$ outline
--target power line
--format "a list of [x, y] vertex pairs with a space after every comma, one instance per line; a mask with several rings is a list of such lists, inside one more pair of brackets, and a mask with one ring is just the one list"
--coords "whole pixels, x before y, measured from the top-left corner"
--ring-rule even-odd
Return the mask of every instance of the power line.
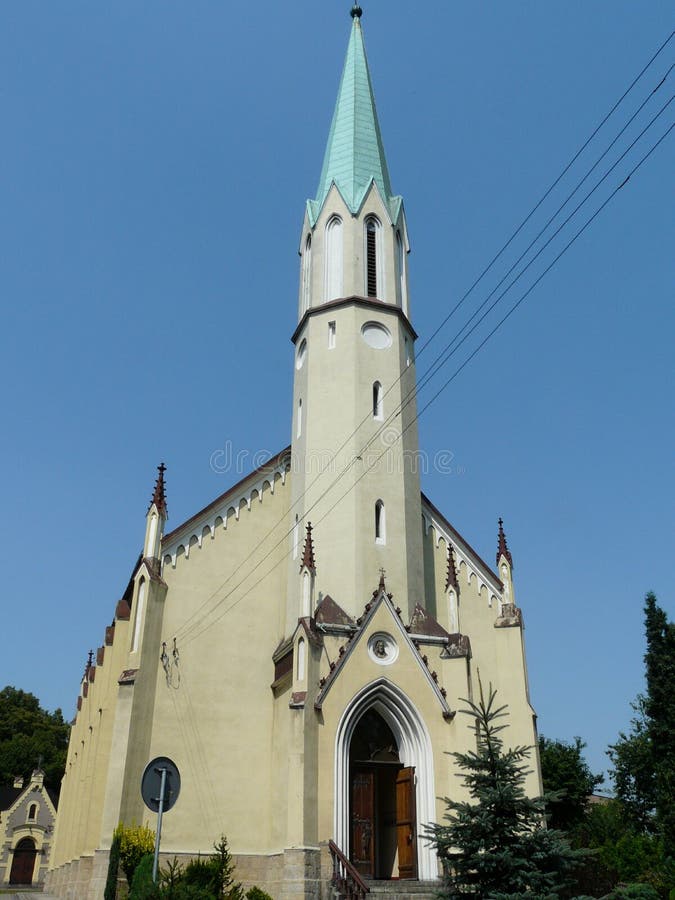
[[[548, 197], [590, 143], [602, 128], [635, 85], [672, 39], [675, 34], [674, 29], [648, 61], [590, 135], [566, 165], [562, 171], [518, 226], [505, 243], [482, 271], [478, 277], [421, 347], [418, 356], [422, 353], [441, 330], [491, 268], [496, 261], [510, 245], [523, 228]], [[673, 67], [671, 67], [652, 93], [659, 88]]]
[[406, 397], [400, 407], [400, 411], [417, 396], [459, 348], [465, 340], [496, 306], [575, 215], [637, 143], [652, 126], [675, 99], [674, 93], [631, 143], [561, 224], [520, 271], [507, 287], [488, 308], [486, 312], [464, 336], [453, 349], [453, 345], [484, 307], [490, 299], [549, 226], [615, 142], [612, 143], [578, 184], [525, 250], [450, 342], [438, 356], [417, 385], [409, 392], [410, 400]]
[[[494, 288], [450, 343], [444, 347], [414, 386], [366, 443], [357, 456], [361, 456], [381, 433], [430, 381], [467, 338], [484, 319], [485, 315], [480, 318], [478, 322], [452, 350], [459, 337], [498, 289], [584, 182], [664, 82], [672, 69], [672, 64], [666, 74], [644, 100], [594, 164]], [[655, 52], [555, 180], [466, 292], [423, 345], [417, 355], [417, 359], [463, 303], [535, 213], [643, 75], [675, 35], [675, 29]], [[286, 513], [263, 537], [258, 546], [248, 554], [221, 585], [204, 601], [193, 615], [197, 614], [209, 604], [219, 589], [229, 582], [236, 574], [257, 552], [274, 531], [286, 518]], [[326, 496], [338, 484], [354, 463], [353, 458], [317, 499], [311, 508], [304, 512], [300, 521], [304, 521], [310, 510]], [[367, 415], [333, 454], [328, 464], [327, 469], [371, 416]], [[527, 270], [551, 241], [550, 238], [498, 298], [498, 302]], [[324, 473], [320, 471], [289, 508], [289, 512], [299, 504]], [[279, 541], [262, 559], [261, 563], [294, 531], [294, 525], [282, 535]], [[405, 365], [398, 378], [384, 393], [384, 399], [396, 386], [410, 369]], [[190, 628], [185, 622], [183, 627], [189, 632]], [[571, 216], [564, 221], [562, 228], [570, 220]], [[496, 304], [491, 304], [489, 313]], [[560, 228], [552, 236], [559, 234]]]
[[[655, 151], [675, 127], [675, 121], [629, 172], [627, 176], [620, 182], [598, 208], [586, 221], [535, 280], [454, 372], [401, 432], [397, 440], [423, 415], [468, 364], [480, 351], [530, 294], [546, 275], [550, 272], [560, 259], [603, 211], [617, 194]], [[184, 644], [188, 644], [199, 637], [208, 627], [212, 627], [268, 577], [277, 566], [284, 562], [291, 551], [287, 551], [283, 556], [237, 599], [206, 624], [202, 620], [200, 628], [182, 639]], [[380, 460], [390, 450], [389, 446], [360, 474], [350, 486], [333, 504], [315, 524], [324, 521], [336, 507]], [[250, 577], [247, 576], [218, 601], [218, 607]]]

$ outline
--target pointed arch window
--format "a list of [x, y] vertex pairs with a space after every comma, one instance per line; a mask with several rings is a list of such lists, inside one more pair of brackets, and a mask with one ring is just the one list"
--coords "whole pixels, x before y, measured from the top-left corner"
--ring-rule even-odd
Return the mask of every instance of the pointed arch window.
[[407, 317], [408, 314], [405, 262], [405, 254], [402, 236], [400, 230], [396, 230], [396, 237], [397, 270], [398, 284], [398, 303]]
[[340, 298], [343, 293], [343, 226], [342, 219], [338, 216], [332, 216], [326, 225], [325, 240], [325, 282], [324, 299], [328, 301]]
[[142, 578], [139, 585], [136, 603], [136, 608], [132, 641], [130, 652], [136, 652], [139, 646], [140, 634], [146, 594], [146, 583], [144, 578]]
[[302, 259], [301, 299], [301, 317], [309, 308], [310, 304], [311, 282], [311, 258], [312, 236], [308, 233], [305, 243]]
[[306, 646], [304, 638], [301, 637], [298, 641], [297, 648], [297, 654], [296, 677], [297, 681], [303, 681], [305, 677], [306, 659]]
[[372, 399], [373, 403], [373, 418], [377, 420], [383, 420], [383, 392], [381, 383], [377, 380], [373, 385]]
[[385, 506], [383, 501], [380, 498], [375, 505], [375, 537], [376, 543], [381, 544], [386, 543], [386, 529]]
[[299, 399], [298, 402], [297, 412], [296, 433], [296, 438], [300, 438], [302, 434], [302, 420], [303, 408], [302, 399]]
[[366, 267], [366, 296], [371, 297], [378, 297], [378, 292], [382, 295], [382, 280], [380, 268], [380, 241], [381, 229], [379, 221], [375, 216], [369, 216], [365, 223], [365, 233], [366, 245], [365, 249]]

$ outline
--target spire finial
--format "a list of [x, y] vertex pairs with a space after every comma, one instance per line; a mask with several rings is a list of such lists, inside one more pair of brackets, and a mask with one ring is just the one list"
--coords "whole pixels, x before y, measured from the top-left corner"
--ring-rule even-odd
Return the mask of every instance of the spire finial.
[[93, 658], [94, 654], [92, 649], [88, 653], [87, 663], [86, 664], [83, 678], [86, 679], [93, 664]]
[[351, 17], [354, 19], [356, 18], [360, 19], [363, 12], [361, 7], [358, 3], [354, 3], [350, 12]]
[[498, 521], [499, 528], [498, 537], [498, 547], [496, 557], [497, 565], [502, 555], [506, 558], [512, 568], [513, 568], [513, 562], [511, 554], [508, 548], [505, 533], [503, 527], [503, 521], [501, 516]]
[[165, 488], [164, 473], [166, 470], [166, 465], [162, 462], [158, 467], [158, 473], [151, 502], [151, 507], [154, 503], [160, 513], [166, 515], [167, 509]]
[[306, 528], [306, 537], [300, 571], [306, 567], [310, 572], [315, 572], [315, 560], [312, 535], [312, 529], [311, 522], [308, 522]]
[[459, 596], [459, 585], [455, 563], [454, 553], [452, 544], [448, 543], [447, 570], [445, 590], [447, 591], [450, 587], [454, 590], [457, 596]]
[[385, 579], [386, 571], [384, 568], [380, 568], [380, 578], [378, 588], [378, 590], [386, 590]]

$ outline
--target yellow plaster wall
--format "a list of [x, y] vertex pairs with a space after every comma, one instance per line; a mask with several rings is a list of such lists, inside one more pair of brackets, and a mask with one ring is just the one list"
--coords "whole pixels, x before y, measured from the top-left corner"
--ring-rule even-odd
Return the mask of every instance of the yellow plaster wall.
[[[177, 807], [166, 816], [162, 843], [163, 851], [207, 851], [222, 832], [239, 853], [268, 852], [278, 848], [279, 820], [284, 804], [276, 792], [280, 786], [278, 772], [272, 773], [273, 761], [281, 765], [290, 735], [283, 714], [276, 716], [270, 686], [274, 678], [273, 652], [282, 638], [289, 538], [285, 537], [288, 518], [289, 478], [276, 480], [273, 494], [269, 487], [240, 507], [239, 520], [228, 516], [226, 529], [221, 525], [190, 549], [189, 559], [179, 555], [175, 568], [165, 563], [163, 577], [168, 586], [160, 641], [154, 649], [155, 696], [148, 756], [170, 756], [181, 771], [182, 787]], [[174, 635], [180, 658], [168, 683], [159, 660], [162, 640], [171, 654]], [[260, 539], [270, 531], [272, 536], [262, 545]], [[245, 779], [240, 776], [242, 763], [246, 769]], [[244, 576], [252, 571], [253, 575], [240, 584]]]
[[103, 663], [96, 667], [95, 681], [88, 683], [87, 696], [81, 698], [81, 708], [77, 713], [71, 731], [65, 773], [62, 783], [52, 856], [50, 868], [55, 868], [86, 853], [92, 853], [102, 840], [101, 825], [113, 729], [117, 706], [118, 680], [127, 660], [129, 633], [128, 621], [116, 619], [112, 646], [105, 646]]

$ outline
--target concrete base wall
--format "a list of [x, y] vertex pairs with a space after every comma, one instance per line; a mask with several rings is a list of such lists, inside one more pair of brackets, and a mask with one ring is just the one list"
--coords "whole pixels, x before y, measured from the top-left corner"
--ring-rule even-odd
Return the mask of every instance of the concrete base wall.
[[[330, 857], [326, 847], [289, 848], [280, 853], [264, 855], [232, 854], [235, 865], [234, 878], [241, 883], [245, 892], [254, 885], [265, 891], [275, 900], [327, 900], [330, 896], [329, 886], [331, 870]], [[109, 851], [99, 850], [93, 855], [74, 860], [48, 872], [45, 881], [45, 891], [63, 900], [102, 900], [108, 871]], [[175, 858], [184, 865], [195, 857], [191, 854], [160, 854], [160, 869]]]

